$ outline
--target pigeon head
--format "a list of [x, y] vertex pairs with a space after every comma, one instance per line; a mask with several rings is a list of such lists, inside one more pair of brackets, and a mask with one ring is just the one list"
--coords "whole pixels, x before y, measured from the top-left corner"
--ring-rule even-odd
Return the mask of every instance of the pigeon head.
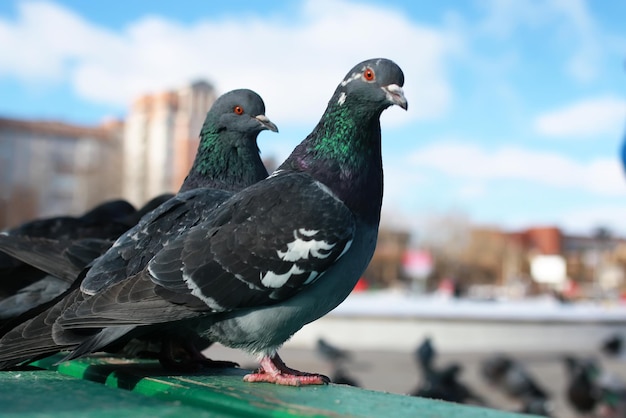
[[200, 140], [197, 154], [191, 169], [180, 190], [184, 191], [201, 187], [208, 187], [230, 191], [238, 191], [267, 177], [267, 171], [261, 160], [257, 143], [258, 134], [262, 131], [267, 130], [278, 132], [278, 128], [265, 115], [265, 106], [261, 97], [256, 93], [247, 89], [239, 89], [228, 92], [219, 97], [208, 112], [200, 134]]
[[219, 130], [227, 130], [231, 132], [238, 132], [244, 135], [255, 135], [264, 130], [270, 130], [274, 132], [278, 132], [278, 127], [265, 116], [265, 106], [261, 97], [253, 91], [246, 89], [237, 89], [224, 94], [218, 98], [212, 107], [207, 117], [206, 123], [211, 123]]
[[299, 144], [289, 157], [278, 169], [288, 171], [305, 171], [327, 187], [356, 214], [370, 224], [374, 225], [379, 222], [383, 188], [380, 118], [382, 111], [395, 104], [407, 110], [407, 102], [403, 92], [404, 76], [399, 66], [389, 59], [378, 58], [364, 61], [353, 67], [338, 85], [325, 111], [317, 125], [304, 141]]
[[363, 61], [358, 64], [350, 71], [339, 85], [333, 97], [341, 107], [349, 103], [356, 109], [379, 113], [390, 106], [397, 105], [407, 110], [408, 104], [402, 89], [404, 82], [404, 75], [400, 67], [391, 60], [380, 58]]

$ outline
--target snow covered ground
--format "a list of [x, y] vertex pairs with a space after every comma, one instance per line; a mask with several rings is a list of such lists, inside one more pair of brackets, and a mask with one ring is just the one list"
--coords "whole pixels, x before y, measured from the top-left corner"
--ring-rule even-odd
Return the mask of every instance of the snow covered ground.
[[562, 303], [550, 296], [522, 299], [483, 300], [457, 299], [439, 295], [414, 295], [394, 290], [390, 291], [374, 291], [353, 293], [329, 315], [336, 316], [383, 317], [461, 319], [536, 321], [595, 322], [618, 322], [626, 324], [626, 303], [613, 303], [586, 302]]
[[328, 315], [306, 326], [287, 343], [287, 347], [312, 348], [319, 337], [324, 337], [346, 348], [400, 351], [412, 351], [428, 334], [442, 351], [457, 352], [491, 352], [495, 351], [518, 352], [570, 352], [595, 351], [606, 338], [616, 333], [626, 334], [626, 308], [625, 304], [577, 303], [563, 304], [549, 297], [523, 300], [477, 301], [430, 296], [415, 296], [395, 292], [386, 291], [355, 293]]

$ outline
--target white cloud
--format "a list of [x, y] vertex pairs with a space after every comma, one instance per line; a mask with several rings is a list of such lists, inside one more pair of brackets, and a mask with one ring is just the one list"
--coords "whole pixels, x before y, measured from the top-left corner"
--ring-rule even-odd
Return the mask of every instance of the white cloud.
[[429, 146], [416, 150], [410, 157], [411, 162], [422, 167], [438, 170], [449, 176], [471, 182], [473, 189], [477, 181], [508, 180], [523, 180], [533, 182], [539, 185], [559, 188], [580, 189], [600, 195], [618, 196], [626, 193], [624, 174], [617, 158], [598, 158], [583, 163], [555, 153], [528, 150], [516, 147], [504, 147], [494, 150], [486, 150], [475, 145], [452, 142], [448, 142]]
[[435, 118], [446, 112], [452, 99], [451, 88], [446, 78], [444, 62], [458, 41], [432, 28], [415, 24], [400, 13], [385, 7], [352, 3], [348, 1], [307, 1], [302, 3], [295, 16], [280, 16], [265, 20], [252, 16], [215, 20], [204, 18], [191, 25], [182, 25], [165, 17], [143, 17], [118, 32], [95, 25], [67, 8], [49, 2], [19, 2], [16, 21], [0, 20], [0, 75], [7, 74], [25, 81], [69, 82], [79, 96], [91, 101], [126, 106], [133, 97], [146, 92], [175, 87], [194, 78], [209, 76], [221, 91], [244, 87], [255, 89], [264, 97], [270, 115], [281, 123], [314, 122], [325, 106], [336, 85], [352, 66], [364, 59], [382, 56], [393, 59], [404, 69], [406, 80], [406, 94], [410, 104], [410, 112], [389, 112], [388, 119], [402, 121]]
[[623, 131], [626, 121], [626, 100], [611, 96], [606, 96], [583, 100], [558, 109], [547, 112], [535, 118], [534, 127], [537, 132], [543, 135], [568, 139], [579, 138], [596, 138], [602, 135], [609, 135], [617, 138]]

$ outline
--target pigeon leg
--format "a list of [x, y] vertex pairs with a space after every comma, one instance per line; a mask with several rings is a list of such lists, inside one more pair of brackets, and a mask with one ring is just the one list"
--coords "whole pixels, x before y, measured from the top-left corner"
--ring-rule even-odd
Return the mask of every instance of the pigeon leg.
[[321, 385], [329, 383], [330, 379], [326, 376], [319, 374], [315, 374], [298, 371], [287, 367], [278, 354], [271, 356], [265, 356], [261, 359], [260, 368], [253, 373], [244, 376], [244, 381], [251, 382], [262, 382], [273, 383], [281, 385], [295, 386], [310, 385]]

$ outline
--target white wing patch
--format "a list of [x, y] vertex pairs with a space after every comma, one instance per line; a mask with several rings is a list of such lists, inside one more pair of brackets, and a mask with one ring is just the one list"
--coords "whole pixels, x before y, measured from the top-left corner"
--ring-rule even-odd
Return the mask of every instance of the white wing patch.
[[300, 274], [305, 271], [301, 269], [294, 263], [289, 271], [283, 274], [277, 274], [269, 270], [265, 275], [261, 276], [261, 283], [267, 287], [274, 288], [279, 288], [283, 286], [289, 279], [292, 275], [296, 275]]
[[[203, 294], [201, 290], [191, 277], [183, 272], [183, 279], [190, 291], [192, 295], [198, 298], [203, 301], [206, 305], [215, 310], [219, 311], [223, 311], [225, 309], [215, 301], [215, 299], [208, 297]], [[151, 275], [150, 267], [147, 267]]]
[[[270, 270], [260, 277], [261, 283], [267, 287], [272, 288], [280, 288], [294, 275], [299, 275], [306, 272], [296, 264], [300, 260], [308, 259], [311, 257], [322, 259], [329, 257], [331, 251], [336, 245], [323, 240], [316, 240], [312, 238], [320, 231], [302, 228], [293, 231], [294, 240], [287, 244], [287, 251], [282, 251], [278, 250], [277, 255], [281, 260], [294, 263], [286, 273], [278, 274]], [[318, 277], [320, 273], [316, 271], [311, 271], [303, 284], [308, 284], [314, 281]]]
[[307, 259], [311, 256], [321, 259], [327, 258], [330, 253], [329, 251], [337, 244], [332, 244], [325, 241], [312, 239], [308, 240], [303, 240], [298, 235], [311, 238], [319, 231], [313, 230], [308, 230], [301, 228], [294, 232], [294, 241], [287, 244], [287, 251], [277, 251], [278, 256], [284, 261], [289, 261], [294, 262], [303, 259]]

